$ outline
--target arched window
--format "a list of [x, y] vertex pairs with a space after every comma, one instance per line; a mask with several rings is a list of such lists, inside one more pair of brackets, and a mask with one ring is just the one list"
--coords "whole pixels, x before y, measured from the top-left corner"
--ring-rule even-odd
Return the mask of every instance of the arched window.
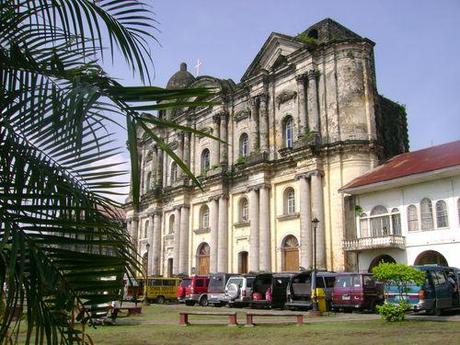
[[209, 228], [209, 209], [207, 205], [203, 205], [200, 210], [200, 227], [201, 229], [205, 229]]
[[391, 212], [391, 217], [393, 234], [396, 235], [401, 235], [401, 219], [399, 209], [395, 208], [393, 208]]
[[360, 216], [360, 238], [363, 238], [370, 237], [369, 230], [369, 221], [367, 216], [366, 213], [362, 213]]
[[240, 201], [240, 222], [244, 223], [249, 221], [249, 206], [247, 198], [241, 198]]
[[201, 173], [203, 173], [207, 172], [210, 168], [210, 153], [209, 149], [206, 149], [202, 151], [201, 158]]
[[291, 116], [288, 116], [284, 119], [283, 124], [283, 128], [284, 146], [287, 148], [291, 148], [293, 144], [293, 121]]
[[242, 157], [247, 157], [249, 153], [248, 136], [246, 133], [244, 133], [240, 136], [239, 143], [239, 156]]
[[448, 227], [448, 215], [446, 202], [444, 200], [440, 200], [436, 202], [436, 211], [437, 227], [439, 228]]
[[419, 230], [418, 219], [417, 209], [415, 205], [409, 205], [407, 209], [408, 229], [408, 231], [417, 231]]
[[152, 179], [152, 173], [150, 172], [148, 172], [147, 175], [145, 182], [145, 191], [147, 192], [151, 189]]
[[295, 193], [293, 188], [289, 187], [284, 192], [284, 214], [288, 214], [287, 215], [296, 213], [295, 212]]
[[430, 199], [426, 198], [424, 198], [421, 202], [420, 206], [421, 208], [421, 227], [422, 231], [433, 230], [434, 227], [433, 220], [432, 203]]
[[172, 162], [170, 168], [170, 176], [171, 184], [174, 184], [177, 180], [177, 164], [176, 162]]
[[174, 215], [170, 215], [169, 220], [169, 224], [168, 233], [170, 234], [174, 233], [175, 217]]
[[370, 222], [371, 228], [372, 237], [381, 237], [386, 236], [390, 234], [390, 218], [387, 209], [383, 206], [380, 205], [373, 208], [371, 212]]
[[148, 231], [149, 223], [148, 219], [145, 223], [144, 228], [144, 238], [147, 238], [148, 236]]

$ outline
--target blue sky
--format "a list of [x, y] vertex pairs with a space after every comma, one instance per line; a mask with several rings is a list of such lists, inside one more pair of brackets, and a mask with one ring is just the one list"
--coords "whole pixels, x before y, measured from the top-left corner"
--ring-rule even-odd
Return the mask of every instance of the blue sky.
[[[157, 37], [161, 44], [152, 46], [155, 72], [154, 85], [164, 86], [171, 75], [178, 70], [179, 62], [186, 61], [191, 71], [199, 58], [202, 62], [200, 74], [212, 75], [221, 78], [231, 78], [237, 83], [268, 36], [273, 31], [294, 35], [320, 20], [329, 17], [339, 22], [359, 34], [376, 42], [375, 52], [378, 89], [380, 93], [407, 106], [411, 150], [460, 139], [460, 92], [459, 88], [460, 74], [460, 0], [348, 1], [307, 0], [301, 1], [250, 0], [214, 1], [195, 0], [185, 1], [151, 1], [156, 15], [155, 19], [159, 21]], [[114, 67], [109, 66], [110, 73], [121, 78], [125, 84], [138, 84], [121, 61], [117, 61]]]

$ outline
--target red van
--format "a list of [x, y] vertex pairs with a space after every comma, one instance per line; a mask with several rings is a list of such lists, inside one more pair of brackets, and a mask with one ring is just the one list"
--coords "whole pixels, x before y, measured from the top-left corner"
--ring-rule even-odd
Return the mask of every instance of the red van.
[[371, 273], [337, 273], [332, 295], [332, 308], [336, 310], [338, 309], [351, 310], [374, 310], [376, 305], [382, 304], [384, 300], [383, 291], [383, 285], [375, 280]]
[[184, 278], [183, 278], [180, 284], [177, 289], [177, 298], [180, 303], [184, 303], [189, 306], [196, 305], [194, 304], [198, 303], [202, 306], [208, 306], [208, 299], [207, 292], [208, 294], [209, 276], [193, 276]]

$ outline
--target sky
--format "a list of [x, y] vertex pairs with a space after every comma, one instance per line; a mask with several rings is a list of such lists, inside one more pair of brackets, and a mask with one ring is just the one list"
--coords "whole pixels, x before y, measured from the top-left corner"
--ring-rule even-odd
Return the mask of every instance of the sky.
[[[285, 0], [281, 1], [269, 0], [173, 0], [153, 1], [145, 0], [151, 4], [159, 30], [155, 34], [160, 43], [151, 46], [154, 65], [151, 72], [154, 76], [153, 85], [165, 86], [170, 76], [178, 70], [180, 62], [186, 62], [194, 75], [198, 58], [202, 63], [199, 75], [210, 75], [239, 82], [241, 77], [272, 31], [294, 36], [320, 20], [330, 17], [358, 34], [375, 42], [375, 53], [377, 88], [379, 93], [406, 106], [408, 114], [410, 149], [415, 150], [460, 139], [460, 0], [387, 0], [383, 1], [369, 0], [337, 0]], [[134, 78], [124, 61], [115, 60], [115, 65], [106, 65], [109, 73], [119, 78], [126, 85], [135, 85], [140, 83], [138, 78]]]

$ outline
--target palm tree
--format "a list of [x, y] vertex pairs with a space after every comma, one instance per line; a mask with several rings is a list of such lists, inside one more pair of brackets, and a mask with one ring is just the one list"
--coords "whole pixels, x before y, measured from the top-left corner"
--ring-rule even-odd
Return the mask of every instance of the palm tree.
[[[0, 324], [0, 342], [52, 344], [71, 344], [76, 336], [69, 319], [73, 310], [106, 303], [120, 297], [121, 278], [140, 269], [137, 257], [117, 211], [119, 205], [107, 196], [123, 184], [112, 180], [126, 173], [115, 163], [103, 163], [121, 151], [109, 129], [118, 124], [127, 130], [131, 167], [133, 205], [139, 205], [139, 174], [136, 129], [140, 127], [193, 178], [189, 170], [159, 137], [156, 129], [167, 127], [190, 130], [142, 112], [176, 106], [184, 107], [204, 104], [195, 100], [211, 94], [207, 89], [167, 90], [151, 86], [125, 87], [105, 73], [98, 61], [119, 51], [130, 68], [149, 84], [151, 59], [149, 45], [155, 38], [151, 33], [155, 23], [148, 7], [139, 0], [0, 0], [0, 285], [3, 289], [4, 308]], [[14, 318], [17, 309], [24, 311], [25, 322]], [[25, 331], [20, 333], [20, 325], [26, 323]]]

